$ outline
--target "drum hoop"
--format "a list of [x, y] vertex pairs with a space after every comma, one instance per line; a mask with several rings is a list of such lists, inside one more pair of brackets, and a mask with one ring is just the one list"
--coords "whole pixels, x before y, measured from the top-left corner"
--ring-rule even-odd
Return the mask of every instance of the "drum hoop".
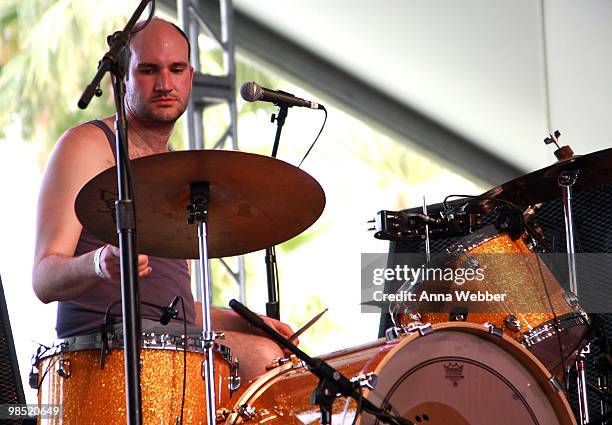
[[558, 334], [558, 331], [562, 332], [576, 326], [586, 325], [589, 326], [591, 322], [587, 314], [583, 311], [579, 310], [580, 311], [565, 314], [557, 317], [558, 324], [554, 326], [555, 319], [551, 319], [542, 323], [530, 330], [522, 333], [522, 339], [521, 344], [526, 348], [530, 348], [543, 341]]
[[548, 370], [542, 365], [538, 359], [521, 344], [505, 334], [497, 335], [493, 334], [488, 326], [470, 322], [445, 322], [432, 325], [432, 331], [422, 335], [419, 331], [406, 335], [399, 339], [397, 344], [393, 347], [389, 353], [376, 367], [375, 373], [379, 373], [382, 368], [385, 367], [389, 360], [406, 345], [420, 337], [424, 338], [437, 331], [446, 330], [475, 334], [495, 343], [500, 346], [508, 343], [514, 350], [508, 352], [514, 355], [514, 351], [523, 354], [530, 359], [539, 370], [543, 372], [547, 380], [553, 377]]
[[298, 360], [296, 363], [289, 361], [285, 362], [261, 375], [247, 384], [246, 389], [232, 404], [233, 408], [226, 422], [229, 425], [240, 423], [238, 420], [242, 415], [241, 409], [243, 409], [248, 406], [249, 401], [258, 397], [286, 372], [303, 367], [303, 362]]
[[449, 261], [449, 257], [455, 258], [464, 253], [473, 250], [473, 249], [490, 241], [501, 235], [507, 234], [506, 231], [497, 229], [494, 224], [490, 224], [456, 241], [443, 250], [440, 254], [436, 256], [436, 259], [446, 260], [445, 263]]
[[[102, 339], [100, 333], [69, 337], [56, 341], [50, 349], [40, 356], [39, 360], [61, 353], [72, 352], [86, 350], [98, 350], [102, 348]], [[171, 335], [167, 334], [142, 333], [142, 350], [151, 349], [174, 351], [183, 351], [184, 344], [182, 336]], [[201, 336], [191, 335], [187, 337], [187, 352], [203, 353], [207, 352], [203, 340]], [[221, 344], [215, 343], [213, 347], [213, 351], [221, 355], [224, 360], [231, 364], [232, 360], [231, 349], [227, 346]], [[113, 335], [109, 337], [109, 349], [124, 349], [124, 341], [122, 336]]]

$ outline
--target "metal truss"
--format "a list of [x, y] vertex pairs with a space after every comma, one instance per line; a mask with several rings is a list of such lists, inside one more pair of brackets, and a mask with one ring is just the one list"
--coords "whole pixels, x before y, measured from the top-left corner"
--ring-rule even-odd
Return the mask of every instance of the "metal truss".
[[[183, 29], [189, 38], [191, 46], [191, 60], [195, 71], [194, 76], [192, 93], [186, 113], [186, 129], [189, 149], [219, 149], [230, 148], [234, 150], [238, 150], [237, 133], [237, 116], [235, 77], [236, 78], [233, 0], [219, 0], [219, 23], [210, 22], [208, 17], [202, 11], [199, 0], [177, 0], [177, 8], [179, 21]], [[211, 75], [203, 72], [200, 60], [200, 45], [199, 36], [204, 33], [218, 44], [223, 53], [222, 58], [224, 75]], [[229, 110], [230, 121], [227, 128], [218, 140], [208, 143], [205, 139], [205, 131], [204, 112], [207, 108], [225, 103]], [[243, 255], [237, 258], [237, 270], [232, 269], [223, 258], [219, 260], [224, 267], [237, 283], [239, 290], [239, 299], [244, 302], [246, 297], [245, 292], [245, 263]], [[194, 263], [195, 277], [198, 281], [201, 272], [197, 263]], [[199, 286], [196, 290], [196, 298], [200, 301], [202, 297]]]

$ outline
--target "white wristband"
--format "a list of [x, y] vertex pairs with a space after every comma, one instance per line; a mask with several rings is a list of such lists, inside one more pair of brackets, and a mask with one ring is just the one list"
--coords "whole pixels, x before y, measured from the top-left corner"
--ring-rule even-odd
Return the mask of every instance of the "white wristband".
[[105, 247], [104, 245], [96, 250], [94, 255], [93, 262], [94, 271], [98, 277], [99, 277], [103, 279], [107, 279], [107, 276], [100, 266], [100, 257], [102, 252]]

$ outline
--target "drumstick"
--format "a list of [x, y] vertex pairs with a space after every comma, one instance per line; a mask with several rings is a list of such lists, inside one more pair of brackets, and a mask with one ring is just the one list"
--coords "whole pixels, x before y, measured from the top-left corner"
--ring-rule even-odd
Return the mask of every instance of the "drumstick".
[[289, 341], [293, 342], [295, 340], [303, 333], [307, 330], [323, 316], [323, 314], [327, 312], [329, 308], [325, 308], [324, 310], [315, 316], [307, 323], [303, 326], [297, 331], [289, 337]]

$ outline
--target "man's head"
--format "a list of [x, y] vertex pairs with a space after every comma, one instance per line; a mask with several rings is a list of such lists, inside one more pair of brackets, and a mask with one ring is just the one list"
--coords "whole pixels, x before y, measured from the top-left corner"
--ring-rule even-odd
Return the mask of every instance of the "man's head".
[[126, 77], [126, 105], [129, 113], [138, 119], [152, 124], [157, 123], [174, 123], [186, 109], [192, 86], [193, 70], [189, 63], [189, 44], [184, 34], [173, 24], [162, 19], [154, 18], [147, 26], [133, 35], [128, 46]]

